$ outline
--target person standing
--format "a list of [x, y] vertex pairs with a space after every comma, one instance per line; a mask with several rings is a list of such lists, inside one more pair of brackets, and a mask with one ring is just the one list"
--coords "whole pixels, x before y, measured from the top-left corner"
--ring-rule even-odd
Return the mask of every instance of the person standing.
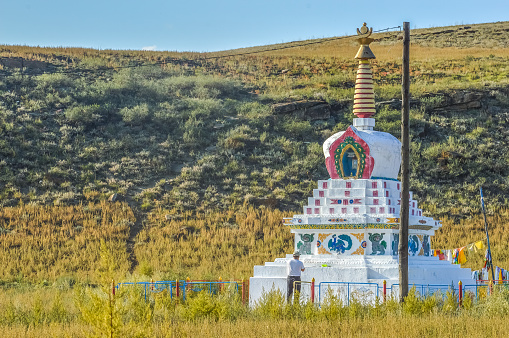
[[287, 283], [287, 301], [290, 302], [294, 290], [294, 282], [295, 284], [295, 291], [300, 293], [301, 287], [301, 272], [305, 270], [304, 265], [299, 259], [300, 255], [299, 251], [295, 251], [293, 255], [293, 259], [288, 262], [287, 267], [288, 272]]

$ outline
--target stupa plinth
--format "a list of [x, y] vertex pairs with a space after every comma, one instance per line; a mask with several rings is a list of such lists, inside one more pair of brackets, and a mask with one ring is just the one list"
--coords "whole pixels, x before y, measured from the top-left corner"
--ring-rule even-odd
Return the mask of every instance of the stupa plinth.
[[[302, 281], [310, 281], [314, 277], [317, 285], [322, 282], [378, 283], [380, 287], [385, 279], [389, 287], [399, 282], [398, 257], [401, 193], [401, 183], [398, 179], [401, 161], [401, 142], [391, 134], [374, 130], [375, 124], [375, 102], [372, 73], [369, 60], [376, 58], [368, 45], [374, 40], [370, 37], [372, 30], [365, 25], [358, 31], [360, 48], [355, 58], [360, 60], [356, 81], [353, 112], [357, 116], [347, 130], [336, 133], [323, 143], [325, 162], [330, 178], [326, 180], [319, 180], [317, 187], [303, 208], [303, 212], [282, 221], [295, 236], [294, 250], [299, 250], [306, 269], [302, 275]], [[409, 283], [414, 284], [450, 285], [461, 280], [465, 284], [476, 284], [471, 278], [471, 271], [433, 256], [430, 246], [432, 236], [441, 225], [440, 221], [425, 216], [410, 191], [409, 212]], [[254, 276], [250, 280], [250, 302], [254, 302], [261, 297], [263, 290], [268, 291], [274, 287], [286, 294], [286, 264], [292, 257], [290, 252], [286, 257], [254, 267]], [[309, 287], [302, 286], [302, 295], [309, 293]]]

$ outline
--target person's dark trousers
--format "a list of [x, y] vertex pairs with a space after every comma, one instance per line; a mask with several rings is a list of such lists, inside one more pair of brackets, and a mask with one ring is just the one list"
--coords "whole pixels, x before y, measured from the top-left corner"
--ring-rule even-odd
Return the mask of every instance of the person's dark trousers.
[[290, 302], [292, 297], [293, 291], [294, 282], [298, 281], [295, 284], [295, 292], [296, 290], [299, 294], [300, 293], [301, 287], [301, 282], [300, 284], [301, 278], [300, 276], [288, 276], [287, 279], [287, 301]]

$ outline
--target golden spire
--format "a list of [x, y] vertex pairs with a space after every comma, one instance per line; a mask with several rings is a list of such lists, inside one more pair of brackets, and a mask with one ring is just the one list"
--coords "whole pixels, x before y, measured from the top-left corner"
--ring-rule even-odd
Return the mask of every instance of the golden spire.
[[372, 28], [368, 28], [365, 22], [359, 31], [357, 28], [357, 33], [361, 36], [358, 40], [361, 46], [355, 58], [359, 60], [359, 66], [355, 85], [354, 108], [353, 113], [359, 118], [369, 118], [376, 113], [375, 106], [372, 73], [370, 66], [369, 59], [374, 59], [375, 57], [368, 45], [375, 40], [369, 37], [372, 33]]
[[357, 31], [358, 35], [363, 37], [358, 38], [358, 41], [361, 46], [356, 56], [354, 57], [357, 59], [373, 59], [376, 57], [375, 56], [372, 52], [369, 47], [369, 44], [375, 40], [369, 37], [372, 33], [372, 28], [368, 28], [366, 23], [363, 23], [363, 25], [360, 30], [358, 28]]

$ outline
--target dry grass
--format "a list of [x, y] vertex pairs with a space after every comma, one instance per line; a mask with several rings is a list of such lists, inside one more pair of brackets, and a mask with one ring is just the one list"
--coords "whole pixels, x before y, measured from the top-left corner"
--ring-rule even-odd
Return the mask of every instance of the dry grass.
[[118, 337], [140, 337], [145, 336], [168, 337], [234, 337], [339, 336], [358, 337], [362, 336], [403, 337], [415, 336], [438, 337], [480, 336], [493, 337], [504, 336], [509, 313], [508, 290], [499, 290], [486, 299], [468, 305], [465, 297], [464, 308], [457, 309], [456, 296], [447, 296], [444, 301], [439, 297], [418, 298], [409, 296], [403, 305], [393, 299], [389, 299], [386, 303], [368, 304], [353, 302], [348, 306], [344, 306], [333, 297], [320, 308], [309, 303], [287, 305], [283, 300], [269, 296], [263, 304], [248, 308], [241, 305], [238, 297], [229, 297], [229, 290], [215, 296], [204, 293], [196, 294], [185, 301], [171, 301], [167, 295], [159, 294], [153, 301], [145, 302], [142, 294], [134, 290], [121, 288], [112, 301], [104, 290], [88, 288], [77, 291], [42, 288], [38, 289], [6, 290], [0, 297], [0, 332], [3, 337], [34, 337], [38, 336], [67, 337], [109, 336]]
[[[37, 283], [46, 280], [50, 283], [67, 284], [82, 281], [98, 282], [101, 274], [113, 274], [104, 278], [119, 280], [125, 278], [130, 265], [126, 249], [129, 227], [134, 221], [133, 211], [124, 203], [103, 203], [74, 206], [26, 206], [3, 208], [0, 212], [0, 226], [3, 232], [0, 236], [0, 260], [3, 265], [0, 278], [5, 282], [27, 281]], [[240, 279], [250, 277], [255, 266], [290, 253], [293, 247], [293, 237], [287, 228], [281, 224], [282, 218], [293, 214], [266, 208], [240, 208], [199, 214], [186, 213], [180, 215], [160, 208], [152, 211], [142, 230], [136, 239], [135, 254], [139, 263], [137, 272], [141, 276], [172, 280], [177, 278], [208, 279]], [[448, 217], [443, 220], [444, 224], [433, 239], [432, 248], [454, 249], [485, 238], [483, 217], [479, 215], [472, 218], [458, 221]], [[509, 222], [509, 210], [492, 210], [493, 215], [488, 217], [494, 264], [505, 268], [509, 267], [509, 234], [506, 229]], [[479, 269], [483, 263], [484, 251], [469, 254], [466, 267]], [[101, 251], [101, 238], [105, 241], [107, 253]], [[110, 271], [108, 264], [116, 265]]]
[[[234, 322], [225, 322], [206, 321], [178, 323], [159, 323], [153, 326], [152, 336], [157, 337], [281, 337], [310, 336], [320, 337], [331, 336], [364, 337], [370, 335], [380, 337], [416, 337], [420, 336], [433, 337], [500, 337], [506, 335], [506, 325], [508, 318], [504, 316], [491, 318], [468, 316], [449, 317], [440, 315], [433, 315], [421, 317], [390, 317], [384, 318], [350, 319], [339, 321], [320, 320], [316, 321], [288, 320], [241, 320]], [[73, 323], [66, 325], [59, 324], [28, 327], [20, 325], [12, 326], [0, 326], [0, 333], [4, 338], [17, 337], [86, 337], [85, 330], [89, 329], [85, 324]]]
[[99, 267], [99, 262], [102, 239], [105, 243], [120, 271], [127, 271], [129, 264], [125, 247], [125, 242], [129, 234], [129, 228], [134, 220], [134, 216], [130, 208], [125, 204], [112, 204], [104, 201], [97, 204], [91, 203], [86, 205], [68, 206], [46, 206], [24, 205], [16, 207], [8, 207], [0, 209], [0, 261], [2, 265], [0, 276], [4, 281], [19, 281], [23, 280], [35, 282], [43, 280], [54, 281], [63, 276], [95, 281], [96, 271]]
[[145, 229], [138, 235], [135, 250], [138, 261], [149, 265], [154, 271], [159, 272], [170, 279], [190, 277], [194, 279], [207, 278], [216, 279], [220, 276], [224, 279], [235, 279], [248, 278], [252, 273], [253, 266], [283, 256], [291, 251], [293, 246], [292, 237], [287, 228], [281, 224], [282, 218], [290, 215], [279, 210], [259, 209], [250, 208], [246, 209], [239, 209], [222, 212], [213, 212], [193, 216], [189, 213], [181, 216], [182, 218], [169, 221], [164, 218], [169, 212], [160, 209], [152, 213], [149, 219], [150, 227]]
[[324, 337], [329, 336], [362, 337], [370, 336], [383, 337], [416, 337], [475, 336], [494, 337], [504, 334], [506, 317], [484, 319], [472, 317], [444, 317], [437, 315], [421, 317], [409, 317], [405, 318], [397, 317], [358, 319], [349, 319], [337, 321], [320, 320], [316, 321], [284, 320], [239, 321], [235, 323], [221, 322], [217, 323], [205, 321], [197, 325], [193, 323], [187, 323], [176, 326], [161, 325], [155, 328], [154, 334], [164, 336], [170, 330], [171, 334], [166, 336], [187, 337], [205, 336], [210, 337], [290, 337], [305, 336]]

